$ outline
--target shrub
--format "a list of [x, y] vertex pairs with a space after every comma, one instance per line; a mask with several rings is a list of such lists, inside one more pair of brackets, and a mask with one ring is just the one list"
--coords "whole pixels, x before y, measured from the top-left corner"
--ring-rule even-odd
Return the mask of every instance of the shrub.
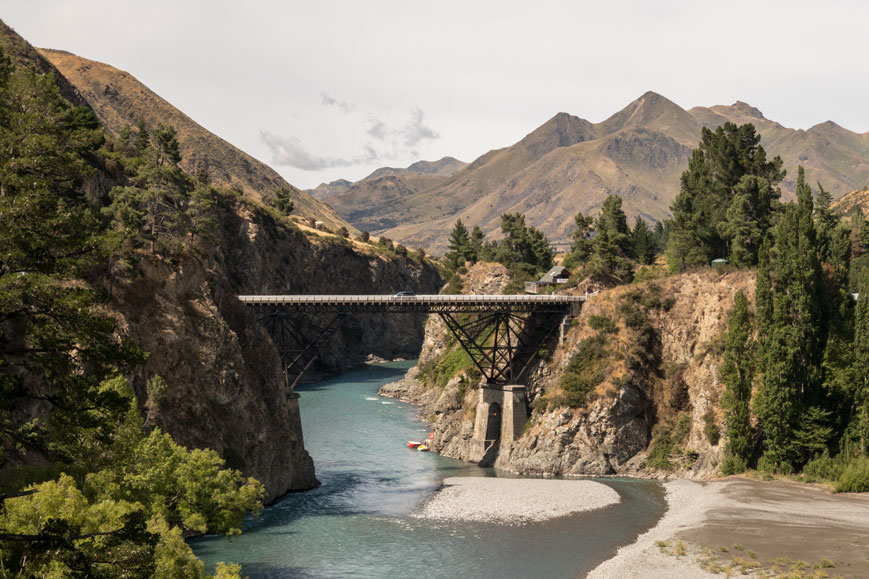
[[741, 457], [735, 456], [729, 453], [725, 453], [720, 468], [721, 473], [726, 476], [741, 473], [745, 471], [747, 467], [744, 461]]
[[861, 455], [850, 460], [845, 467], [835, 487], [837, 492], [865, 492], [869, 491], [869, 457]]
[[560, 386], [564, 391], [567, 405], [574, 407], [582, 406], [586, 401], [587, 397], [604, 378], [607, 366], [605, 362], [608, 357], [607, 340], [602, 334], [585, 339], [578, 344], [577, 350], [569, 362], [560, 380]]
[[612, 319], [604, 315], [591, 315], [588, 320], [589, 326], [594, 329], [603, 333], [611, 333], [615, 331], [616, 327]]
[[713, 446], [717, 445], [720, 439], [720, 431], [715, 419], [715, 415], [711, 407], [709, 408], [703, 417], [705, 422], [704, 433], [709, 443]]

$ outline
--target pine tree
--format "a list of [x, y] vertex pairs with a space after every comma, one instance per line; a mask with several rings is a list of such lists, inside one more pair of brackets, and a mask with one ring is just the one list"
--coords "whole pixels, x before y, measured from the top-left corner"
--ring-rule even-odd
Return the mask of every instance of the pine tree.
[[[760, 143], [760, 136], [750, 123], [738, 127], [732, 123], [726, 123], [713, 131], [704, 127], [699, 145], [692, 153], [688, 169], [683, 173], [680, 192], [671, 208], [673, 218], [667, 254], [671, 269], [678, 271], [690, 266], [704, 264], [715, 258], [729, 258], [734, 236], [738, 236], [739, 262], [755, 263], [758, 244], [771, 225], [771, 213], [776, 210], [780, 193], [776, 187], [785, 175], [780, 157], [767, 162], [766, 154]], [[728, 215], [735, 198], [741, 194], [740, 206]], [[748, 220], [748, 230], [740, 226], [739, 219]], [[755, 177], [753, 181], [742, 182], [746, 176]]]
[[633, 268], [630, 258], [632, 252], [630, 232], [625, 213], [621, 210], [622, 198], [616, 195], [609, 195], [603, 203], [602, 210], [595, 223], [596, 236], [593, 241], [593, 253], [590, 263], [590, 272], [598, 274], [614, 276], [628, 283], [633, 277]]
[[725, 457], [722, 469], [723, 474], [732, 474], [743, 471], [751, 457], [752, 452], [750, 418], [750, 404], [754, 371], [754, 346], [752, 336], [753, 330], [748, 307], [748, 301], [741, 289], [735, 296], [734, 307], [729, 319], [726, 343], [721, 371], [721, 378], [725, 388], [721, 403], [725, 411], [726, 436]]
[[851, 374], [854, 378], [854, 399], [862, 453], [866, 455], [869, 450], [869, 269], [863, 269], [858, 284], [858, 298], [855, 314], [854, 343], [855, 371]]
[[470, 253], [470, 240], [467, 229], [459, 218], [450, 235], [450, 242], [448, 248], [448, 252], [444, 255], [452, 269], [457, 269], [465, 263]]
[[631, 234], [632, 253], [639, 264], [651, 265], [654, 261], [657, 253], [655, 240], [652, 232], [643, 218], [638, 216], [636, 220], [634, 228]]
[[[788, 205], [774, 232], [774, 256], [767, 279], [765, 255], [759, 268], [757, 289], [759, 329], [762, 333], [762, 383], [755, 401], [755, 409], [765, 436], [764, 468], [788, 472], [825, 445], [830, 433], [825, 424], [826, 415], [819, 405], [821, 380], [820, 369], [823, 358], [826, 321], [822, 315], [820, 266], [817, 256], [811, 191], [800, 168], [797, 185], [797, 203]], [[771, 290], [765, 286], [771, 278]]]
[[592, 236], [594, 231], [594, 219], [590, 216], [586, 216], [579, 212], [575, 217], [576, 230], [572, 233], [573, 240], [570, 252], [565, 259], [565, 266], [571, 268], [579, 264], [585, 264], [593, 252]]

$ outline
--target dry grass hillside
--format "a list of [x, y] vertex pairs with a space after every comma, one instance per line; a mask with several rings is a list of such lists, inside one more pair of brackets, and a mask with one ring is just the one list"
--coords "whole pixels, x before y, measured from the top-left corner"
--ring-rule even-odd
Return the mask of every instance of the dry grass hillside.
[[322, 221], [330, 228], [337, 228], [347, 224], [332, 208], [290, 185], [274, 170], [205, 129], [128, 73], [102, 63], [85, 59], [64, 51], [45, 49], [37, 49], [77, 90], [110, 133], [116, 136], [125, 125], [135, 126], [140, 118], [152, 125], [160, 123], [171, 125], [177, 130], [182, 156], [181, 168], [193, 175], [204, 168], [215, 185], [240, 190], [247, 196], [259, 200], [283, 186], [289, 189], [295, 205], [295, 214]]
[[864, 215], [869, 213], [869, 186], [848, 193], [833, 202], [831, 206], [833, 210], [843, 215], [847, 215], [859, 208], [863, 211]]
[[355, 184], [329, 200], [353, 224], [412, 245], [422, 245], [437, 253], [444, 251], [451, 226], [460, 217], [467, 225], [480, 225], [486, 233], [497, 233], [502, 212], [520, 212], [555, 241], [567, 241], [573, 227], [573, 216], [579, 211], [595, 214], [608, 194], [622, 195], [626, 214], [659, 221], [669, 216], [669, 207], [678, 192], [681, 172], [686, 168], [691, 149], [697, 146], [703, 126], [714, 127], [726, 122], [755, 124], [762, 136], [762, 144], [770, 156], [780, 155], [789, 174], [782, 186], [785, 198], [792, 197], [798, 164], [805, 167], [809, 183], [821, 182], [836, 198], [869, 182], [869, 134], [856, 134], [828, 121], [806, 130], [793, 130], [765, 118], [759, 110], [739, 101], [732, 106], [697, 107], [687, 111], [657, 93], [648, 92], [606, 120], [596, 124], [561, 112], [514, 145], [489, 152], [441, 183], [422, 183], [417, 187], [403, 180], [399, 191], [381, 184], [366, 183], [365, 194], [352, 194]]

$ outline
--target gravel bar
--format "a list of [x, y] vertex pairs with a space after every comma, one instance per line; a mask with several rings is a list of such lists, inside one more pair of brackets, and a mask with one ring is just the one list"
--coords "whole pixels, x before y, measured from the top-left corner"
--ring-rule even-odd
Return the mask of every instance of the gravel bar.
[[617, 492], [604, 484], [585, 480], [521, 479], [479, 477], [452, 477], [444, 480], [443, 487], [422, 509], [418, 517], [437, 520], [492, 522], [506, 524], [520, 524], [542, 521], [584, 511], [598, 509], [621, 502]]

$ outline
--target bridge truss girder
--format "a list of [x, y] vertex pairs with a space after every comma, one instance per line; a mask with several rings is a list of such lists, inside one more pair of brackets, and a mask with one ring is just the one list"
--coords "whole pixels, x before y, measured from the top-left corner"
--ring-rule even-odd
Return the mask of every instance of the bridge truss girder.
[[325, 326], [320, 326], [310, 323], [302, 323], [297, 317], [285, 312], [273, 311], [266, 314], [259, 319], [260, 323], [267, 329], [278, 351], [288, 392], [292, 392], [304, 373], [309, 368], [320, 351], [331, 339], [349, 314], [345, 313], [339, 313], [333, 316]]
[[[484, 314], [478, 314], [462, 319], [449, 312], [438, 313], [452, 334], [467, 353], [489, 384], [501, 384], [516, 383], [536, 356], [539, 349], [529, 339], [533, 337], [527, 331], [534, 315], [521, 315], [511, 312], [497, 311]], [[544, 319], [537, 315], [535, 321], [544, 328], [543, 343], [549, 337], [557, 326], [557, 321], [563, 317], [563, 313], [551, 313]], [[523, 360], [519, 355], [525, 352], [524, 363], [518, 370], [516, 365]], [[542, 337], [534, 337], [535, 342]]]

